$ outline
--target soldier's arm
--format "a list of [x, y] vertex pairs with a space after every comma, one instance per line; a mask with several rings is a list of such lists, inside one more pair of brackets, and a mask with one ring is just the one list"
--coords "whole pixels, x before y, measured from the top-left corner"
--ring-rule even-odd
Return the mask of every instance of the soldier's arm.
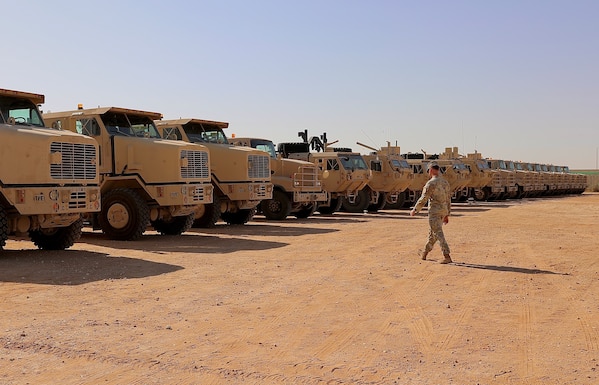
[[416, 203], [414, 207], [414, 212], [418, 213], [430, 198], [435, 187], [431, 184], [427, 182], [427, 183], [424, 187], [422, 194]]
[[447, 183], [447, 208], [448, 216], [450, 215], [451, 211], [451, 200], [452, 194], [451, 189], [449, 183]]

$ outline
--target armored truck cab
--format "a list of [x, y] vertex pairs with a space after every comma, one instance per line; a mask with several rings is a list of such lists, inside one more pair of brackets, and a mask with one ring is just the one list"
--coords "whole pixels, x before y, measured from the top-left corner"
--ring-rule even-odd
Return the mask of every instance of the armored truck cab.
[[327, 193], [323, 190], [321, 180], [314, 164], [310, 162], [294, 159], [283, 158], [281, 155], [277, 155], [274, 143], [270, 140], [265, 139], [236, 137], [228, 139], [230, 143], [239, 146], [249, 147], [264, 151], [269, 154], [273, 186], [273, 197], [262, 201], [259, 208], [268, 220], [282, 220], [291, 214], [299, 218], [305, 218], [313, 214], [319, 203], [324, 203], [328, 201]]
[[508, 168], [508, 164], [503, 160], [499, 159], [487, 159], [487, 163], [491, 169], [498, 170], [501, 178], [502, 189], [503, 191], [495, 198], [500, 199], [512, 198], [517, 195], [518, 189], [516, 185], [515, 170]]
[[0, 250], [4, 245], [9, 235], [28, 234], [32, 240], [39, 248], [59, 250], [70, 247], [80, 236], [83, 223], [81, 218], [82, 214], [100, 211], [100, 194], [98, 170], [98, 145], [92, 138], [69, 132], [46, 128], [37, 105], [44, 103], [44, 95], [0, 89]]
[[[373, 151], [363, 156], [371, 171], [371, 177], [367, 186], [363, 189], [370, 194], [370, 205], [367, 207], [368, 211], [376, 211], [388, 207], [392, 209], [401, 207], [403, 205], [405, 198], [403, 193], [411, 183], [414, 177], [411, 167], [400, 155], [400, 147], [389, 145], [380, 149], [373, 148], [357, 141], [357, 144]], [[346, 211], [361, 211], [347, 201], [343, 204]]]
[[470, 171], [470, 180], [468, 184], [468, 197], [471, 197], [476, 200], [480, 201], [487, 200], [492, 195], [493, 191], [492, 185], [494, 174], [498, 174], [498, 172], [490, 169], [486, 161], [482, 159], [482, 155], [477, 152], [473, 153], [470, 153], [465, 156], [460, 158]]
[[439, 166], [441, 175], [449, 182], [453, 194], [452, 199], [457, 200], [461, 199], [463, 194], [467, 196], [468, 191], [467, 186], [470, 179], [470, 171], [467, 166], [460, 159], [452, 159], [448, 156], [440, 155], [428, 155], [424, 153], [408, 153], [403, 155], [412, 167], [414, 174], [414, 182], [408, 187], [405, 206], [410, 206], [415, 203], [420, 196], [424, 186], [429, 178], [427, 171], [428, 163], [434, 160]]
[[352, 152], [348, 149], [336, 149], [342, 151], [336, 151], [325, 143], [318, 148], [326, 151], [318, 152], [310, 152], [310, 142], [301, 143], [278, 143], [278, 151], [284, 158], [297, 159], [310, 162], [316, 165], [323, 188], [328, 194], [328, 201], [319, 204], [317, 210], [323, 214], [331, 214], [340, 209], [344, 199], [351, 203], [360, 202], [367, 202], [363, 207], [366, 208], [369, 202], [369, 197], [367, 193], [362, 191], [369, 181], [370, 171], [364, 159], [360, 154]]
[[273, 198], [273, 187], [271, 181], [271, 172], [269, 156], [258, 150], [246, 147], [236, 147], [230, 144], [223, 130], [228, 127], [228, 123], [196, 119], [168, 120], [156, 121], [157, 126], [163, 137], [182, 141], [202, 144], [209, 149], [211, 158], [211, 180], [214, 187], [214, 202], [210, 205], [205, 205], [201, 212], [197, 212], [194, 227], [213, 227], [220, 218], [230, 224], [244, 224], [251, 220], [260, 201]]
[[533, 192], [533, 183], [534, 179], [533, 177], [533, 173], [528, 169], [526, 164], [522, 162], [513, 162], [515, 171], [516, 183], [518, 189], [517, 196], [520, 198], [528, 197], [532, 196]]
[[160, 137], [153, 120], [162, 116], [158, 113], [114, 107], [99, 108], [47, 113], [43, 115], [48, 123], [63, 129], [86, 134], [95, 138], [100, 147], [100, 160], [99, 165], [102, 196], [102, 211], [89, 219], [95, 228], [100, 228], [110, 238], [120, 240], [134, 240], [139, 238], [150, 224], [160, 233], [168, 235], [178, 235], [191, 227], [197, 207], [212, 203], [212, 186], [210, 182], [210, 163], [208, 150], [203, 146], [179, 141], [165, 140]]
[[427, 170], [429, 160], [425, 160], [425, 155], [421, 153], [406, 153], [401, 155], [410, 166], [414, 177], [404, 192], [404, 201], [403, 208], [412, 207], [419, 198], [425, 185], [429, 178]]

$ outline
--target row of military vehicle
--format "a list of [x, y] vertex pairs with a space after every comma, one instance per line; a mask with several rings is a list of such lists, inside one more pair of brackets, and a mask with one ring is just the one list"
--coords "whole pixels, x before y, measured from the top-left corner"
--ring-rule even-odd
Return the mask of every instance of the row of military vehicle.
[[181, 234], [192, 226], [211, 227], [220, 219], [230, 224], [243, 224], [250, 220], [258, 208], [271, 219], [292, 214], [301, 218], [311, 215], [319, 203], [327, 200], [328, 194], [324, 191], [315, 164], [302, 161], [272, 157], [265, 151], [274, 150], [273, 142], [263, 141], [255, 149], [230, 145], [223, 131], [229, 124], [196, 119], [163, 120], [160, 113], [113, 107], [75, 110], [42, 114], [38, 107], [45, 99], [44, 95], [0, 89], [0, 233], [0, 249], [10, 235], [29, 235], [38, 247], [45, 249], [63, 249], [71, 246], [80, 235], [84, 220], [95, 229], [100, 229], [111, 239], [136, 240], [151, 226], [162, 234], [172, 235]]
[[[382, 209], [398, 209], [411, 207], [419, 197], [428, 177], [426, 171], [428, 163], [433, 160], [439, 164], [441, 172], [451, 185], [454, 201], [464, 201], [470, 199], [479, 201], [583, 193], [587, 186], [587, 176], [570, 172], [568, 167], [483, 158], [479, 152], [461, 156], [456, 147], [448, 148], [441, 154], [411, 153], [401, 154], [400, 147], [391, 145], [378, 149], [356, 142], [361, 146], [372, 151], [366, 155], [357, 154], [349, 148], [334, 148], [327, 142], [326, 134], [308, 139], [308, 132], [297, 133], [304, 141], [297, 143], [279, 143], [277, 153], [279, 158], [298, 159], [314, 163], [317, 167], [324, 188], [329, 194], [328, 201], [319, 203], [317, 209], [320, 213], [329, 214], [339, 210], [351, 212], [376, 211]], [[232, 139], [230, 143], [256, 147], [253, 139]]]
[[[343, 148], [332, 148], [324, 136], [308, 138], [307, 131], [301, 133], [302, 143], [279, 143], [277, 151], [271, 140], [248, 138], [227, 138], [223, 130], [228, 123], [194, 119], [164, 120], [159, 113], [113, 107], [76, 110], [41, 114], [37, 106], [45, 101], [43, 95], [0, 89], [1, 134], [0, 207], [0, 248], [10, 234], [28, 234], [38, 247], [46, 249], [65, 249], [80, 236], [83, 220], [113, 239], [132, 240], [139, 238], [150, 225], [161, 234], [179, 235], [193, 226], [210, 228], [220, 219], [230, 224], [246, 224], [258, 209], [269, 219], [284, 219], [290, 214], [302, 219], [317, 211], [326, 215], [341, 209], [354, 212], [401, 207], [415, 200], [427, 179], [423, 171], [432, 158], [443, 162], [442, 170], [456, 191], [456, 199], [473, 196], [477, 199], [508, 198], [537, 193], [536, 186], [516, 185], [516, 191], [503, 174], [515, 173], [502, 163], [493, 171], [494, 161], [487, 161], [478, 156], [459, 157], [457, 148], [435, 157], [424, 154], [418, 159], [414, 154], [400, 155], [399, 147], [388, 146], [364, 156]], [[581, 192], [583, 184], [550, 182], [534, 177], [533, 183], [539, 182], [539, 191], [557, 193]], [[563, 168], [552, 173], [575, 177]], [[542, 169], [530, 171], [531, 175], [551, 173]]]

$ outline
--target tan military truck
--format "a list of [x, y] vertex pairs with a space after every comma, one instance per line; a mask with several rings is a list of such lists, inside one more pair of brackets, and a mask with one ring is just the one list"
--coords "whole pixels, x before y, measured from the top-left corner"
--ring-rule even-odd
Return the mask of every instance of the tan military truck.
[[370, 171], [363, 157], [347, 148], [333, 148], [326, 140], [326, 133], [321, 138], [313, 137], [306, 141], [307, 132], [299, 134], [304, 138], [304, 142], [288, 143], [279, 143], [277, 150], [284, 158], [297, 159], [310, 162], [316, 165], [324, 189], [328, 194], [328, 201], [319, 204], [317, 210], [322, 214], [331, 214], [339, 210], [344, 200], [353, 204], [358, 201], [362, 210], [366, 209], [370, 202], [368, 194], [363, 189], [368, 183], [370, 176]]
[[214, 203], [204, 206], [203, 211], [197, 212], [194, 227], [213, 227], [220, 218], [230, 224], [244, 224], [251, 220], [260, 201], [273, 198], [273, 191], [269, 156], [263, 152], [252, 148], [236, 147], [230, 144], [223, 130], [228, 127], [228, 123], [197, 119], [157, 120], [157, 126], [163, 137], [182, 141], [202, 144], [209, 149], [211, 158], [211, 180], [214, 187]]
[[484, 201], [489, 199], [495, 192], [499, 192], [502, 188], [499, 172], [495, 170], [491, 170], [487, 162], [479, 156], [479, 153], [469, 153], [463, 160], [470, 167], [472, 178], [470, 196], [478, 201]]
[[[405, 159], [400, 155], [400, 147], [388, 145], [379, 149], [364, 144], [359, 142], [355, 143], [372, 151], [372, 152], [363, 156], [371, 171], [371, 177], [367, 186], [363, 189], [370, 194], [370, 205], [367, 207], [368, 211], [375, 212], [387, 207], [392, 209], [401, 207], [403, 205], [405, 198], [404, 192], [412, 182], [414, 175], [412, 169]], [[344, 201], [343, 206], [346, 211], [355, 212], [355, 204]]]
[[457, 201], [463, 201], [469, 198], [471, 181], [471, 171], [460, 156], [457, 147], [447, 147], [443, 153], [429, 157], [429, 159], [435, 159], [440, 166], [440, 170], [443, 175], [449, 182], [453, 192], [452, 200]]
[[461, 200], [464, 194], [467, 198], [468, 190], [467, 186], [470, 180], [470, 171], [467, 166], [459, 159], [453, 159], [451, 154], [438, 154], [430, 155], [423, 152], [421, 153], [409, 153], [402, 155], [412, 167], [414, 174], [414, 181], [408, 188], [404, 207], [408, 207], [414, 204], [420, 196], [423, 188], [428, 180], [427, 166], [429, 162], [434, 161], [439, 165], [441, 175], [449, 182], [452, 193], [452, 200]]
[[537, 196], [543, 196], [548, 195], [549, 187], [551, 182], [550, 177], [547, 172], [543, 171], [543, 165], [539, 163], [532, 163], [531, 165], [537, 177], [536, 190]]
[[570, 171], [568, 166], [563, 166], [562, 170], [569, 176], [570, 184], [570, 188], [568, 192], [570, 194], [581, 194], [585, 191], [589, 184], [588, 177], [587, 175], [579, 173], [575, 173]]
[[516, 175], [516, 183], [518, 190], [517, 197], [522, 198], [528, 197], [532, 196], [534, 189], [533, 180], [534, 182], [533, 172], [529, 170], [526, 163], [522, 162], [513, 162]]
[[543, 194], [544, 190], [544, 187], [542, 183], [541, 176], [541, 172], [537, 171], [535, 165], [532, 163], [522, 162], [518, 162], [523, 170], [528, 172], [529, 176], [530, 184], [531, 185], [530, 190], [525, 196], [528, 197], [537, 197]]
[[[467, 167], [470, 172], [470, 176], [464, 190], [462, 192], [461, 201], [465, 198], [472, 198], [479, 201], [483, 201], [489, 199], [493, 194], [502, 192], [501, 182], [498, 171], [492, 170], [479, 152], [470, 153], [465, 156], [458, 154], [458, 147], [447, 147], [442, 155], [450, 159], [458, 159]], [[498, 187], [493, 186], [494, 175], [497, 175]]]
[[546, 190], [545, 195], [556, 195], [557, 193], [557, 184], [558, 186], [556, 174], [550, 170], [550, 165], [545, 164], [541, 164], [542, 175], [543, 174], [546, 181]]
[[512, 168], [508, 168], [510, 164], [503, 160], [499, 159], [487, 159], [487, 163], [491, 169], [498, 170], [501, 178], [502, 189], [503, 191], [495, 199], [500, 199], [515, 198], [518, 192], [518, 188], [516, 184], [516, 180], [515, 171], [513, 168], [513, 164], [511, 164]]
[[102, 211], [89, 219], [94, 228], [100, 228], [110, 238], [120, 240], [134, 240], [140, 238], [150, 223], [156, 231], [166, 235], [177, 235], [189, 229], [193, 223], [196, 209], [212, 202], [212, 186], [210, 182], [210, 163], [209, 152], [204, 146], [176, 141], [161, 139], [153, 120], [162, 116], [158, 113], [113, 107], [82, 109], [44, 114], [47, 123], [63, 129], [86, 134], [96, 139], [100, 147], [100, 161], [99, 166], [102, 196]]
[[0, 250], [4, 245], [9, 235], [17, 235], [28, 234], [37, 247], [43, 249], [61, 250], [70, 247], [80, 236], [83, 223], [81, 217], [82, 213], [91, 213], [100, 210], [100, 192], [97, 166], [98, 160], [98, 145], [93, 139], [82, 135], [46, 128], [37, 105], [44, 103], [44, 95], [0, 89]]
[[470, 153], [465, 156], [459, 154], [457, 147], [447, 147], [443, 153], [439, 155], [439, 159], [450, 159], [460, 161], [453, 166], [458, 170], [467, 169], [469, 173], [468, 178], [464, 174], [462, 179], [464, 183], [460, 186], [459, 197], [455, 196], [460, 200], [465, 200], [469, 197], [479, 201], [486, 200], [493, 194], [492, 183], [494, 174], [498, 174], [498, 172], [490, 169], [487, 163], [479, 152]]
[[270, 157], [270, 165], [272, 174], [273, 192], [273, 198], [262, 200], [259, 208], [261, 213], [269, 220], [283, 220], [289, 215], [293, 215], [299, 218], [306, 218], [314, 213], [319, 203], [328, 202], [327, 192], [323, 190], [317, 169], [313, 163], [301, 160], [284, 158], [276, 152], [275, 145], [271, 140], [254, 138], [245, 138], [235, 137], [228, 140], [231, 144], [253, 148], [267, 152]]
[[[425, 156], [423, 153], [406, 153], [401, 155], [412, 169], [412, 172], [414, 177], [410, 184], [404, 192], [404, 202], [402, 208], [408, 208], [414, 205], [419, 198], [425, 185], [429, 178], [427, 170], [428, 160], [424, 160]], [[386, 208], [390, 208], [388, 204]]]

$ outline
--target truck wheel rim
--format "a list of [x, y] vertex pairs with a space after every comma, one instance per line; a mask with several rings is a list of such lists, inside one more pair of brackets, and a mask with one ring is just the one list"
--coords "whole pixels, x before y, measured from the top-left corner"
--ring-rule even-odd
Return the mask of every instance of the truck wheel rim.
[[282, 211], [282, 206], [280, 202], [273, 200], [272, 200], [268, 202], [268, 206], [269, 210], [273, 213], [277, 213], [281, 211]]
[[123, 204], [119, 203], [115, 203], [108, 208], [107, 215], [107, 219], [112, 228], [121, 229], [125, 227], [129, 222], [129, 213], [127, 209]]

